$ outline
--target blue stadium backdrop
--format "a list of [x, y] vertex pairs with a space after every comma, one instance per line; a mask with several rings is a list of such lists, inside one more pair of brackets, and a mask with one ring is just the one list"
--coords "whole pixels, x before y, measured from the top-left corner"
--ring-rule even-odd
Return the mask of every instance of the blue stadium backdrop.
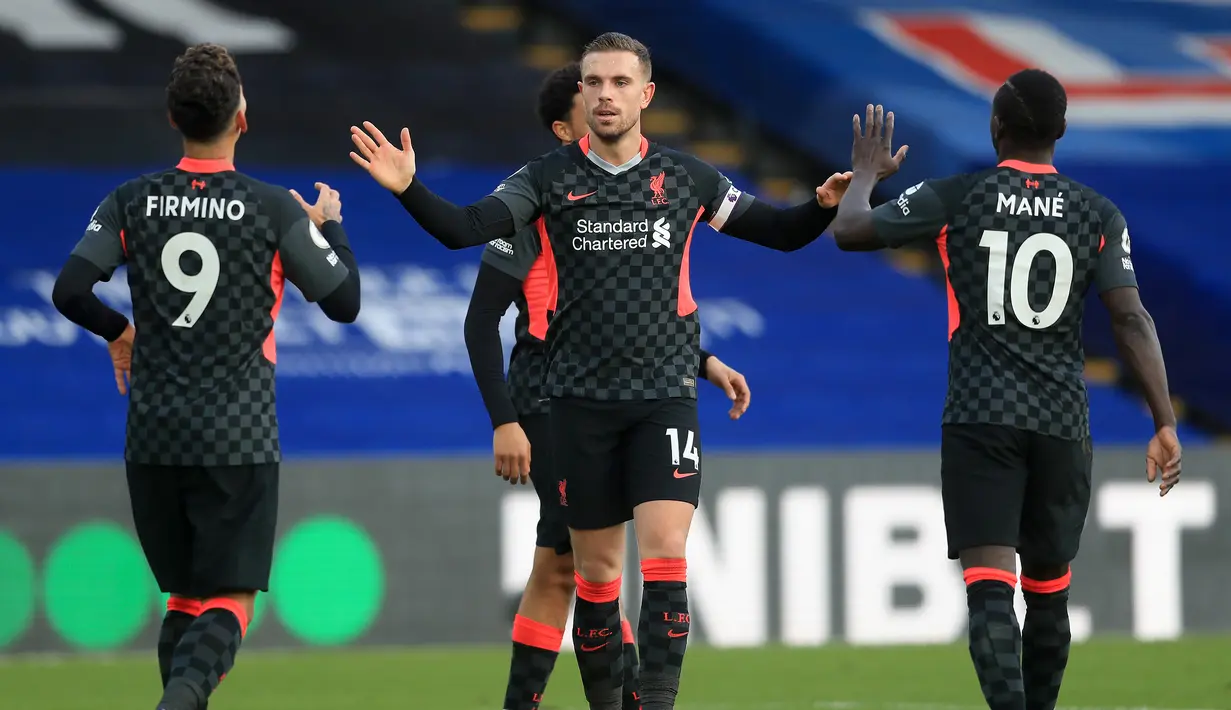
[[[701, 307], [705, 344], [749, 377], [754, 393], [751, 413], [737, 424], [727, 420], [725, 402], [716, 389], [703, 388], [703, 419], [708, 450], [917, 447], [935, 445], [946, 376], [945, 306], [943, 292], [929, 279], [900, 275], [878, 256], [841, 254], [826, 238], [801, 253], [779, 254], [730, 239], [701, 226], [692, 250], [694, 289]], [[364, 307], [358, 323], [350, 328], [328, 321], [289, 287], [276, 329], [279, 351], [279, 403], [285, 451], [290, 455], [480, 452], [490, 444], [490, 430], [469, 371], [461, 330], [479, 251], [450, 252], [425, 236], [394, 200], [356, 170], [319, 173], [254, 170], [261, 177], [309, 193], [315, 180], [324, 180], [342, 190], [345, 219], [363, 271]], [[102, 341], [69, 325], [49, 304], [54, 276], [103, 196], [132, 172], [0, 172], [0, 193], [24, 207], [9, 218], [6, 241], [13, 245], [0, 269], [0, 366], [11, 375], [8, 393], [21, 407], [10, 409], [0, 433], [0, 455], [7, 459], [117, 458], [123, 449], [124, 401], [115, 391]], [[1151, 427], [1139, 404], [1111, 389], [1094, 392], [1095, 435], [1100, 442], [1143, 442]], [[424, 181], [458, 202], [486, 195], [505, 171], [425, 170]], [[114, 307], [128, 309], [127, 283], [119, 276], [97, 290]]]

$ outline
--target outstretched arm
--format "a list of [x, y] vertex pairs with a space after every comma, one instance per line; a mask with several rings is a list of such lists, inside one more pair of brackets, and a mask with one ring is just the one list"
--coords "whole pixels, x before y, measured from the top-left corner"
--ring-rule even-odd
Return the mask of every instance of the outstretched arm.
[[511, 211], [499, 198], [487, 196], [469, 206], [459, 207], [433, 193], [420, 180], [416, 180], [398, 196], [399, 202], [425, 231], [443, 245], [452, 250], [461, 249], [485, 244], [495, 239], [511, 237], [517, 230]]
[[[852, 180], [846, 195], [838, 207], [838, 212], [831, 226], [836, 245], [844, 251], [870, 251], [898, 245], [922, 235], [917, 233], [917, 225], [910, 225], [911, 229], [904, 228], [903, 222], [918, 222], [918, 217], [910, 218], [911, 210], [899, 201], [899, 214], [877, 215], [886, 205], [873, 210], [870, 205], [872, 191], [880, 180], [896, 172], [907, 153], [909, 146], [902, 146], [895, 155], [891, 150], [894, 126], [894, 116], [892, 112], [886, 114], [882, 107], [869, 104], [866, 110], [866, 126], [862, 131], [858, 114], [853, 117]], [[879, 215], [899, 222], [891, 240], [877, 223]], [[918, 189], [918, 185], [906, 194]], [[930, 221], [924, 226], [931, 227]]]
[[815, 241], [829, 226], [836, 213], [833, 207], [824, 207], [816, 200], [786, 208], [780, 208], [750, 197], [751, 201], [739, 215], [727, 220], [718, 231], [733, 237], [783, 252], [795, 251]]
[[494, 239], [510, 237], [537, 217], [539, 212], [537, 173], [530, 164], [505, 180], [493, 194], [466, 207], [460, 207], [434, 194], [416, 179], [416, 160], [408, 128], [403, 128], [400, 133], [401, 147], [391, 144], [372, 122], [364, 122], [363, 128], [351, 126], [352, 141], [358, 150], [350, 153], [352, 160], [367, 171], [377, 182], [397, 196], [402, 205], [431, 236], [450, 249], [459, 249], [484, 244]]
[[887, 244], [878, 236], [870, 200], [871, 194], [879, 180], [875, 172], [869, 171], [855, 172], [845, 196], [839, 205], [831, 226], [831, 232], [838, 247], [845, 251], [873, 251], [885, 248]]

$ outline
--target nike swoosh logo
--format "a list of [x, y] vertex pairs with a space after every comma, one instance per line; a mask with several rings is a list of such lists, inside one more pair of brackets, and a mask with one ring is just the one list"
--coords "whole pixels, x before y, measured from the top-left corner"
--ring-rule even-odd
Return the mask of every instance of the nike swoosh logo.
[[690, 473], [682, 473], [677, 469], [673, 473], [675, 479], [680, 479], [698, 475], [699, 471], [695, 471]]
[[677, 632], [673, 630], [668, 630], [667, 635], [671, 638], [678, 638], [686, 636], [689, 634], [689, 631]]
[[597, 190], [592, 192], [580, 195], [574, 195], [571, 189], [567, 196], [567, 200], [574, 201], [579, 200], [596, 194]]
[[591, 652], [596, 651], [605, 647], [609, 644], [605, 642], [601, 644], [596, 646], [592, 646], [581, 645], [580, 650], [584, 652]]

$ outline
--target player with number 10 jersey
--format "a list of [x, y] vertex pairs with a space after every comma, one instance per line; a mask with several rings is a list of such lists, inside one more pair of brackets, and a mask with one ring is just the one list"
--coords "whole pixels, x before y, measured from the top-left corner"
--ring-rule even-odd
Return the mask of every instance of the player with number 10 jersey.
[[[989, 129], [999, 162], [995, 167], [918, 184], [873, 210], [868, 202], [880, 167], [890, 159], [894, 116], [869, 105], [866, 133], [853, 118], [852, 184], [831, 227], [837, 244], [843, 250], [872, 250], [930, 240], [940, 252], [948, 285], [949, 382], [941, 434], [941, 492], [950, 558], [961, 560], [967, 589], [969, 649], [989, 709], [1055, 708], [1071, 642], [1068, 605], [1072, 561], [1076, 558], [1090, 502], [1093, 456], [1081, 334], [1086, 294], [1094, 286], [1108, 311], [1123, 360], [1140, 382], [1154, 418], [1156, 433], [1147, 448], [1147, 477], [1154, 482], [1161, 468], [1160, 495], [1179, 481], [1181, 455], [1162, 354], [1153, 322], [1140, 300], [1125, 217], [1109, 199], [1057, 171], [1053, 164], [1056, 144], [1066, 131], [1067, 94], [1060, 82], [1043, 70], [1025, 69], [1008, 78], [995, 95]], [[1020, 629], [1013, 605], [1019, 557], [1026, 616]]]

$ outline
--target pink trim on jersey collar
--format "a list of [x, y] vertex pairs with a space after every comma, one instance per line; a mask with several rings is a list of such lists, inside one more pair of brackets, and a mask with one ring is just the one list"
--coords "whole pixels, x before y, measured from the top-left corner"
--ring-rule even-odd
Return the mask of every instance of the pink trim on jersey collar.
[[1054, 174], [1058, 172], [1053, 165], [1029, 163], [1016, 160], [1006, 160], [999, 163], [997, 167], [1005, 167], [1033, 174]]
[[[588, 155], [590, 151], [590, 134], [588, 133], [578, 141], [578, 146], [584, 155]], [[648, 154], [649, 147], [648, 140], [642, 135], [640, 146], [640, 156], [644, 159]]]
[[183, 157], [176, 167], [181, 170], [188, 172], [203, 174], [207, 174], [230, 171], [234, 171], [235, 168], [232, 161], [227, 159], [199, 159]]

